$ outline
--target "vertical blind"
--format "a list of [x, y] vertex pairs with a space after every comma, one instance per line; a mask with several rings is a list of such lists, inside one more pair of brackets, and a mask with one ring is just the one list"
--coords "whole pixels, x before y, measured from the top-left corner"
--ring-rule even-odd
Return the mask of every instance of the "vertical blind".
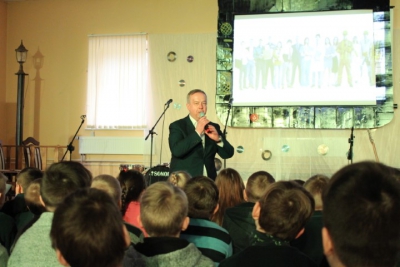
[[117, 35], [89, 36], [88, 82], [87, 87], [87, 127], [95, 129], [136, 129], [146, 127], [146, 121], [145, 106], [147, 102], [147, 34], [133, 34], [131, 35]]

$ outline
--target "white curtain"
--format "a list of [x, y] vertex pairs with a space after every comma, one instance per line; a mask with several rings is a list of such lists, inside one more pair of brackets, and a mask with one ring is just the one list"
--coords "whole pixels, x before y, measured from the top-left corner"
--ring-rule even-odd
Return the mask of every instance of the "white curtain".
[[135, 34], [134, 35], [98, 36], [89, 36], [89, 51], [87, 97], [87, 127], [95, 129], [138, 129], [146, 127], [146, 121], [145, 106], [147, 102], [147, 34]]

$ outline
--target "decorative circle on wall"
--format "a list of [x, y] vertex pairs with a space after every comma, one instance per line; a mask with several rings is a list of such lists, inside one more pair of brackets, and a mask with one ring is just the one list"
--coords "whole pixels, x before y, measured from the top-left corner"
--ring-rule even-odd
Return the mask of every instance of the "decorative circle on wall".
[[268, 160], [272, 157], [272, 152], [269, 150], [264, 150], [261, 155], [263, 160], [267, 161]]
[[257, 121], [259, 118], [258, 114], [252, 113], [254, 114], [250, 114], [250, 121], [253, 122]]
[[283, 145], [281, 149], [283, 153], [284, 152], [289, 152], [290, 148], [290, 146], [288, 145]]
[[231, 34], [233, 29], [231, 24], [227, 22], [223, 22], [220, 27], [220, 30], [223, 35], [227, 36]]
[[179, 109], [177, 110], [181, 109], [181, 104], [179, 103], [174, 103], [174, 105], [173, 105], [175, 109]]
[[185, 80], [181, 79], [180, 81], [179, 79], [179, 85], [180, 87], [184, 87], [186, 83]]
[[176, 53], [172, 51], [168, 53], [167, 56], [168, 61], [173, 62], [176, 60]]
[[317, 149], [318, 154], [322, 155], [326, 155], [328, 153], [329, 149], [329, 147], [327, 145], [323, 144], [322, 144], [318, 146]]
[[194, 57], [190, 55], [187, 57], [187, 61], [190, 63], [192, 63], [194, 61]]
[[236, 149], [237, 152], [239, 153], [243, 153], [244, 151], [244, 150], [243, 146], [238, 146]]

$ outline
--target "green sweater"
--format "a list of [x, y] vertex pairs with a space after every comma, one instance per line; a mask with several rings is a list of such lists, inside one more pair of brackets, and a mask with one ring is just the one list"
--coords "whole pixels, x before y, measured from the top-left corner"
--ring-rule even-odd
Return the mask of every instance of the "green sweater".
[[50, 233], [53, 216], [53, 212], [44, 212], [36, 222], [27, 230], [23, 233], [16, 243], [8, 262], [8, 267], [45, 267], [62, 266], [57, 259], [55, 250], [52, 247], [50, 237]]

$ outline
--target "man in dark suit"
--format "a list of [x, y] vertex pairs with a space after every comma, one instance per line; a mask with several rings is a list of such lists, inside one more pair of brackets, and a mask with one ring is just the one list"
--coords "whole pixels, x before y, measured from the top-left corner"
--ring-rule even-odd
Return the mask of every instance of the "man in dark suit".
[[176, 121], [170, 124], [169, 143], [172, 156], [170, 164], [170, 172], [181, 170], [187, 171], [193, 176], [205, 175], [215, 180], [217, 174], [214, 162], [215, 155], [218, 154], [221, 158], [226, 159], [232, 157], [234, 153], [234, 148], [222, 135], [219, 125], [209, 121], [205, 115], [207, 111], [207, 97], [204, 91], [197, 89], [188, 92], [186, 105], [189, 112], [188, 116], [182, 119]]

